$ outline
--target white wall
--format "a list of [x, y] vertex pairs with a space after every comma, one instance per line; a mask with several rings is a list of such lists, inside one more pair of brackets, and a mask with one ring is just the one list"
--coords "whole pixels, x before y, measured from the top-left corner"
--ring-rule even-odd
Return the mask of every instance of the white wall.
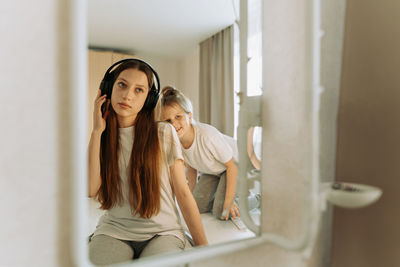
[[0, 208], [1, 212], [0, 243], [0, 266], [58, 266], [59, 235], [57, 231], [62, 231], [58, 210], [60, 198], [59, 191], [59, 173], [60, 169], [59, 154], [60, 111], [65, 108], [59, 96], [60, 84], [60, 63], [59, 51], [61, 47], [58, 31], [67, 29], [60, 22], [58, 1], [49, 0], [33, 1], [4, 1], [0, 10], [0, 34], [2, 40], [0, 44], [0, 81], [1, 85], [0, 112], [1, 127], [0, 136]]
[[169, 57], [171, 58], [138, 53], [136, 55], [150, 63], [158, 72], [161, 82], [161, 88], [168, 85], [172, 86], [180, 90], [192, 101], [194, 112], [194, 118], [197, 120], [199, 116], [199, 106], [198, 102], [199, 96], [199, 46], [195, 47], [179, 57], [175, 58]]
[[135, 55], [149, 63], [157, 72], [159, 76], [161, 85], [161, 89], [165, 86], [170, 85], [175, 86], [176, 82], [178, 78], [178, 60], [174, 58], [163, 57], [140, 53], [135, 54]]
[[191, 101], [193, 105], [193, 109], [194, 113], [193, 116], [196, 121], [199, 117], [199, 102], [198, 103], [199, 97], [199, 52], [200, 50], [198, 45], [190, 52], [189, 52], [180, 59], [178, 65], [179, 75], [177, 81], [177, 88], [181, 90]]

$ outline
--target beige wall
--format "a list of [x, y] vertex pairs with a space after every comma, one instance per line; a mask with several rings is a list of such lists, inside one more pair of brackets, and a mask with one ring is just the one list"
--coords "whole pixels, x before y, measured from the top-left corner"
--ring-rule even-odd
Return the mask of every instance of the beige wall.
[[396, 0], [377, 1], [373, 0], [348, 0], [347, 8], [343, 63], [343, 71], [340, 98], [336, 180], [374, 185], [383, 189], [383, 195], [377, 203], [363, 209], [351, 210], [335, 208], [334, 213], [332, 255], [332, 267], [353, 267], [400, 266], [400, 214], [398, 206], [400, 202], [400, 133], [400, 49], [400, 2]]

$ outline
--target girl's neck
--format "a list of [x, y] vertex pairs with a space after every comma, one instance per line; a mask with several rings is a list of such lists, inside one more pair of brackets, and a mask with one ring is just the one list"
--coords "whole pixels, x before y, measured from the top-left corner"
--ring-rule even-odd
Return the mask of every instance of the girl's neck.
[[193, 125], [190, 125], [190, 127], [186, 134], [180, 138], [181, 146], [182, 144], [183, 148], [188, 149], [193, 143], [195, 135], [195, 133]]
[[134, 124], [136, 117], [132, 118], [132, 117], [127, 118], [125, 117], [121, 117], [117, 116], [118, 120], [119, 128], [127, 128], [133, 126], [134, 126]]

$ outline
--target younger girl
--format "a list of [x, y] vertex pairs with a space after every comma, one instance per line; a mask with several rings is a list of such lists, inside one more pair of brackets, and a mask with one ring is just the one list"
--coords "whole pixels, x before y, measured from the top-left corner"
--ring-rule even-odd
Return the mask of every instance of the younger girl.
[[[235, 161], [237, 158], [237, 149], [234, 139], [221, 133], [214, 127], [207, 124], [196, 122], [192, 119], [192, 105], [189, 99], [184, 96], [180, 91], [170, 87], [166, 87], [162, 90], [161, 107], [161, 120], [171, 123], [174, 127], [177, 133], [182, 146], [187, 168], [187, 174], [189, 186], [192, 191], [200, 212], [202, 213], [211, 211], [217, 218], [226, 220], [231, 216], [234, 218], [239, 215], [238, 207], [234, 200], [236, 191], [237, 167]], [[197, 172], [201, 173], [197, 183]]]
[[[89, 257], [94, 264], [106, 265], [166, 252], [183, 250], [187, 245], [175, 202], [176, 198], [193, 239], [195, 245], [206, 245], [207, 243], [199, 212], [186, 181], [183, 159], [179, 140], [173, 128], [168, 123], [155, 123], [154, 108], [158, 98], [159, 84], [157, 73], [146, 63], [137, 59], [127, 59], [116, 63], [107, 70], [94, 104], [94, 123], [89, 146], [89, 196], [97, 198], [106, 212], [100, 219], [95, 231], [89, 242]], [[104, 115], [101, 108], [104, 103]], [[154, 81], [155, 76], [157, 87]]]

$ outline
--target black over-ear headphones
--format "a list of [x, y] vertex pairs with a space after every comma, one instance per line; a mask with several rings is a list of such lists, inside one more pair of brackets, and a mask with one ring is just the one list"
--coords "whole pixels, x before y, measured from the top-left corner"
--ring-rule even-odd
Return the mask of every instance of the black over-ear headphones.
[[101, 94], [103, 95], [106, 94], [108, 99], [112, 98], [111, 97], [112, 90], [114, 79], [113, 70], [116, 66], [126, 62], [131, 61], [145, 64], [152, 72], [154, 77], [152, 85], [150, 89], [143, 108], [147, 110], [151, 110], [155, 108], [159, 97], [160, 86], [160, 82], [159, 77], [156, 71], [147, 63], [139, 59], [133, 58], [128, 58], [119, 61], [113, 64], [108, 68], [100, 85]]

